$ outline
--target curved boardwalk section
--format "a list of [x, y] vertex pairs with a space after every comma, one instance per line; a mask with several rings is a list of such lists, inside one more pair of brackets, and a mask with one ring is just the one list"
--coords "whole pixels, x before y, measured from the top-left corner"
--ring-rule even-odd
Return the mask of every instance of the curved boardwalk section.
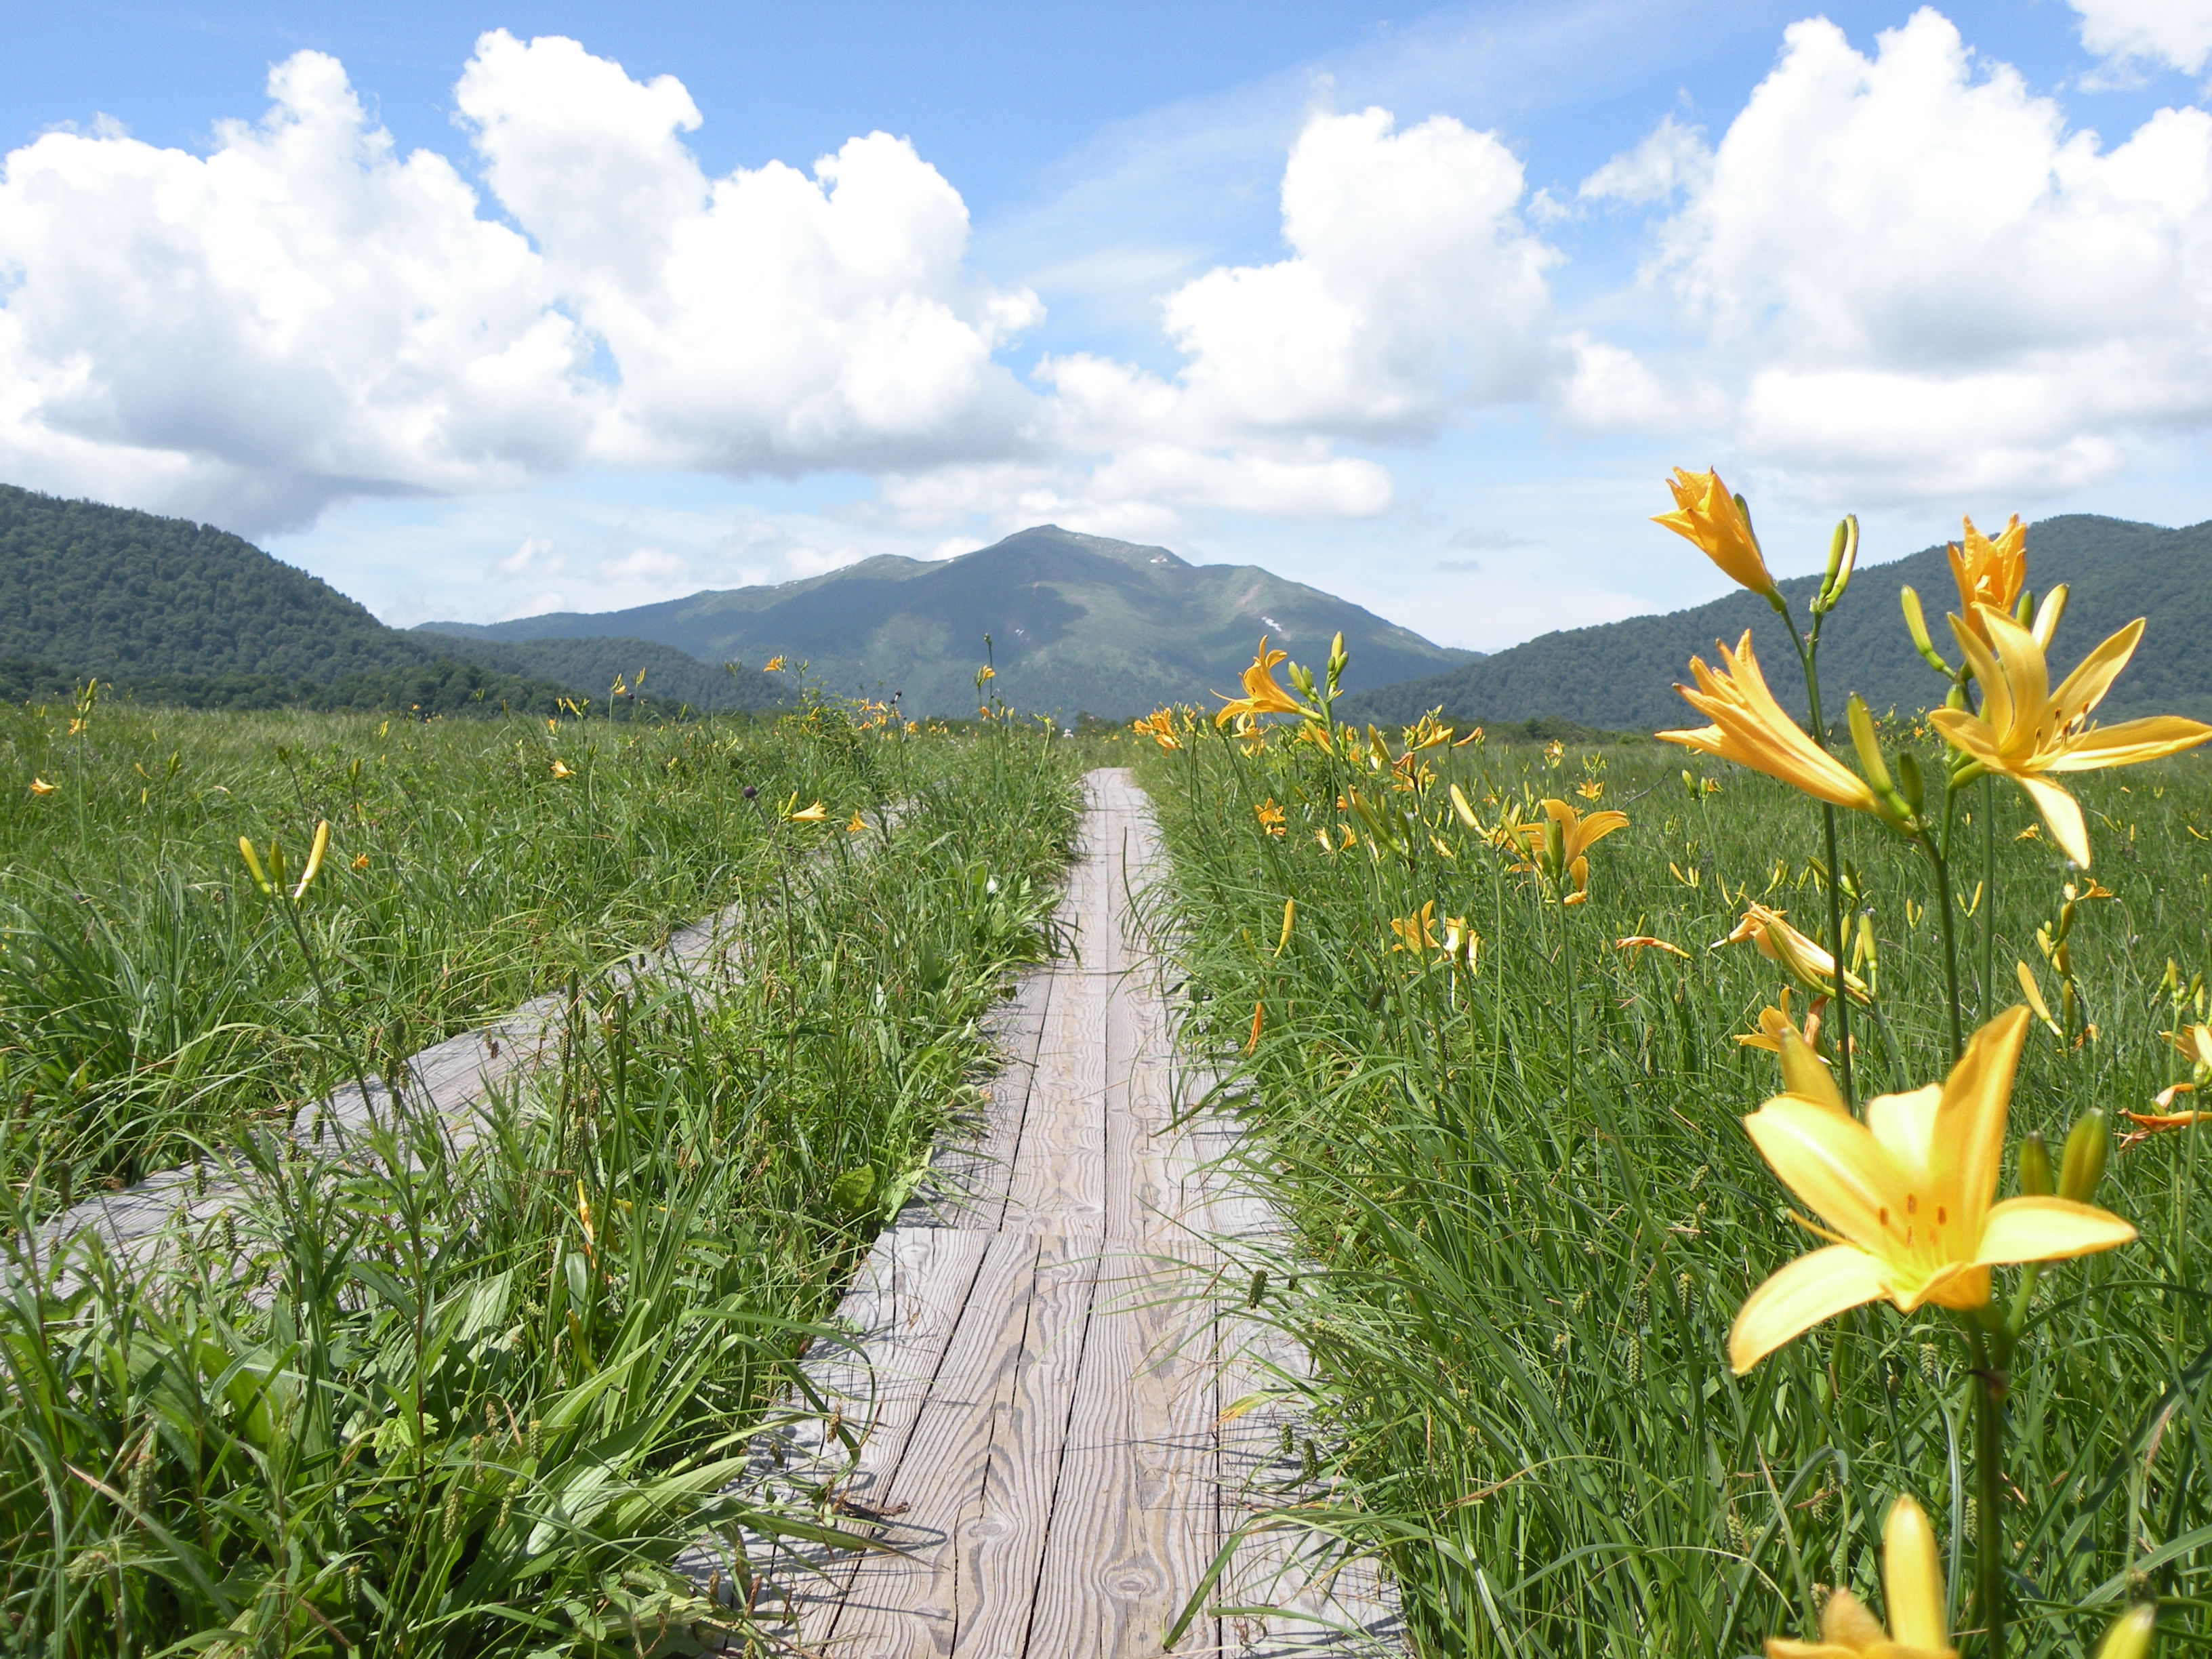
[[[833, 1415], [775, 1449], [786, 1480], [835, 1480], [832, 1507], [845, 1524], [874, 1522], [897, 1553], [784, 1561], [769, 1569], [799, 1651], [842, 1659], [1115, 1659], [1154, 1654], [1231, 1531], [1296, 1481], [1280, 1406], [1231, 1410], [1298, 1357], [1237, 1320], [1244, 1280], [1226, 1271], [1218, 1241], [1267, 1231], [1265, 1207], [1223, 1184], [1209, 1166], [1231, 1147], [1221, 1127], [1178, 1127], [1172, 1036], [1158, 968], [1132, 902], [1163, 866], [1146, 801], [1125, 771], [1091, 773], [1081, 854], [1060, 914], [1073, 945], [1062, 960], [1027, 977], [1001, 1029], [1007, 1061], [972, 1144], [941, 1153], [931, 1187], [879, 1240], [842, 1309], [856, 1345], [810, 1368]], [[1382, 1599], [1349, 1573], [1303, 1592], [1284, 1540], [1247, 1547], [1212, 1600], [1296, 1604], [1312, 1619], [1200, 1618], [1177, 1640], [1176, 1653], [1258, 1656], [1395, 1651]]]

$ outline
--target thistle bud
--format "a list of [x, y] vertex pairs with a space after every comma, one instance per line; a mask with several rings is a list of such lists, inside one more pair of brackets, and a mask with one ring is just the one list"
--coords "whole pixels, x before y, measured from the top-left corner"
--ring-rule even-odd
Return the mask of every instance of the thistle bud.
[[2063, 1151], [2057, 1195], [2075, 1202], [2087, 1202], [2102, 1179], [2108, 1154], [2109, 1139], [2106, 1114], [2094, 1108], [2080, 1115], [2070, 1130]]
[[2053, 1173], [2047, 1146], [2040, 1132], [2030, 1132], [2022, 1140], [2015, 1156], [2019, 1191], [2023, 1196], [2039, 1197], [2051, 1195], [2054, 1189]]

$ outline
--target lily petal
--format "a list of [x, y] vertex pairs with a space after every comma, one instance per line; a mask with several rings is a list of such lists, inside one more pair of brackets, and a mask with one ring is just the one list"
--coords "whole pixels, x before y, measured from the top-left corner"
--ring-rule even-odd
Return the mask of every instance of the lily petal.
[[1952, 1225], [1964, 1228], [1969, 1239], [1978, 1231], [2000, 1179], [2008, 1103], [2017, 1064], [2031, 1018], [2026, 1007], [2014, 1006], [1984, 1024], [1974, 1033], [1946, 1081], [1936, 1121], [1929, 1164], [1939, 1201], [1951, 1206]]
[[2069, 860], [2085, 870], [2091, 864], [2091, 849], [2080, 806], [2065, 787], [2040, 776], [2018, 775], [2015, 779], [2038, 810], [2054, 842]]
[[1881, 1265], [1873, 1257], [1849, 1245], [1835, 1245], [1815, 1250], [1784, 1266], [1752, 1292], [1740, 1309], [1729, 1337], [1729, 1360], [1735, 1375], [1743, 1375], [1769, 1354], [1811, 1328], [1849, 1309], [1879, 1298], [1886, 1293]]
[[2060, 728], [2071, 725], [2099, 704], [2132, 656], [2146, 626], [2145, 619], [2138, 617], [2105, 640], [2069, 674], [2051, 699]]
[[1884, 1579], [1891, 1638], [1901, 1648], [1942, 1653], [1950, 1649], [1947, 1598], [1937, 1541], [1924, 1513], [1911, 1497], [1901, 1495], [1892, 1504], [1884, 1527]]
[[1977, 1261], [1986, 1265], [2062, 1260], [2114, 1249], [2136, 1240], [2137, 1230], [2122, 1218], [2101, 1208], [2056, 1197], [2017, 1197], [1994, 1205], [1984, 1220]]
[[2094, 726], [2070, 740], [2064, 753], [2049, 763], [2045, 769], [2054, 772], [2078, 771], [2139, 763], [2183, 751], [2212, 738], [2212, 726], [2181, 716], [2151, 716], [2120, 722], [2110, 726]]
[[1883, 1249], [1887, 1240], [1886, 1212], [1902, 1216], [1907, 1190], [1898, 1166], [1865, 1125], [1832, 1112], [1823, 1103], [1784, 1094], [1770, 1100], [1744, 1122], [1757, 1147], [1785, 1185], [1838, 1232], [1871, 1250]]

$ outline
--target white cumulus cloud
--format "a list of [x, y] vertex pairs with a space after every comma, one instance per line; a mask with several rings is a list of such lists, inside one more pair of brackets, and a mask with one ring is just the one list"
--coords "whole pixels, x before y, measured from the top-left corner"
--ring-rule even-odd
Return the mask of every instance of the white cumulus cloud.
[[444, 158], [421, 150], [403, 158], [366, 115], [337, 61], [302, 52], [270, 72], [270, 109], [259, 123], [225, 122], [204, 158], [145, 144], [116, 131], [49, 133], [6, 156], [0, 188], [0, 472], [26, 483], [222, 517], [251, 530], [302, 520], [342, 494], [500, 488], [568, 457], [592, 427], [595, 394], [574, 377], [586, 350], [525, 238], [478, 214], [476, 195]]
[[1662, 229], [1662, 267], [1721, 356], [1740, 366], [1743, 386], [1736, 438], [1750, 460], [1788, 475], [1811, 495], [1889, 501], [1988, 494], [2025, 501], [2112, 476], [2132, 432], [2212, 421], [2212, 116], [2196, 107], [2160, 110], [2109, 150], [2002, 64], [1978, 65], [1948, 20], [1924, 9], [1863, 56], [1825, 19], [1792, 25], [1781, 58], [1717, 145], [1709, 178]]
[[1005, 450], [1025, 400], [992, 354], [1042, 317], [1033, 293], [991, 289], [965, 272], [968, 212], [957, 191], [905, 141], [879, 132], [853, 139], [805, 172], [778, 161], [709, 179], [683, 138], [702, 118], [674, 76], [641, 83], [565, 38], [521, 42], [501, 30], [483, 37], [456, 91], [493, 191], [540, 251], [555, 286], [617, 366], [620, 391], [593, 448], [607, 459], [743, 471], [900, 465]]
[[2081, 18], [2080, 33], [2085, 48], [2108, 58], [2152, 60], [2192, 75], [2201, 72], [2212, 55], [2212, 0], [2069, 0]]

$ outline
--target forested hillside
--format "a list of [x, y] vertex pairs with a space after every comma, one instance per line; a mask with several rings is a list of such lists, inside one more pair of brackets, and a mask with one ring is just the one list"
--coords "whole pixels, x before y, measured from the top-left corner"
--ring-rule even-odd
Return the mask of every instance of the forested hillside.
[[[1703, 722], [1671, 690], [1694, 653], [1713, 661], [1713, 642], [1751, 630], [1769, 682], [1784, 705], [1802, 714], [1805, 694], [1785, 631], [1765, 600], [1741, 591], [1691, 610], [1547, 635], [1447, 673], [1406, 681], [1345, 700], [1347, 718], [1400, 722], [1440, 706], [1448, 718], [1483, 722], [1553, 716], [1613, 731], [1649, 731]], [[2063, 515], [2031, 526], [2027, 539], [2030, 586], [2038, 594], [2063, 580], [2071, 598], [2052, 653], [2053, 671], [2063, 672], [2113, 630], [2140, 616], [2149, 621], [2141, 647], [2100, 711], [2100, 717], [2161, 712], [2212, 719], [2212, 659], [2201, 637], [2212, 612], [2212, 523], [2178, 530], [2092, 515]], [[1941, 699], [1945, 685], [1915, 653], [1899, 613], [1899, 588], [1910, 584], [1919, 592], [1941, 650], [1957, 656], [1941, 617], [1959, 603], [1945, 553], [1940, 545], [1885, 564], [1861, 564], [1842, 606], [1830, 618], [1820, 655], [1823, 687], [1860, 691], [1875, 708], [1916, 708]], [[1783, 591], [1802, 605], [1818, 584], [1816, 576], [1782, 581]], [[1696, 562], [1694, 549], [1668, 541], [1668, 556]]]
[[756, 671], [733, 677], [662, 644], [622, 639], [499, 643], [423, 637], [395, 630], [329, 585], [215, 527], [0, 485], [0, 698], [13, 701], [65, 696], [80, 679], [99, 677], [142, 701], [209, 708], [388, 708], [427, 714], [489, 711], [550, 712], [563, 696], [603, 702], [617, 674], [631, 682], [645, 668], [647, 706], [769, 708], [787, 694], [782, 684]]
[[702, 592], [631, 610], [600, 614], [555, 613], [483, 626], [433, 623], [416, 631], [538, 644], [617, 635], [654, 640], [710, 661], [800, 659], [830, 690], [884, 696], [896, 690], [909, 714], [969, 714], [976, 705], [974, 676], [991, 638], [999, 695], [1020, 709], [1124, 717], [1174, 701], [1211, 704], [1210, 692], [1231, 684], [1261, 635], [1316, 659], [1340, 629], [1352, 654], [1351, 685], [1371, 687], [1470, 660], [1474, 653], [1444, 647], [1342, 599], [1253, 566], [1194, 565], [1167, 549], [1083, 534], [1046, 525], [1022, 531], [990, 547], [942, 562], [883, 556], [795, 583]]

